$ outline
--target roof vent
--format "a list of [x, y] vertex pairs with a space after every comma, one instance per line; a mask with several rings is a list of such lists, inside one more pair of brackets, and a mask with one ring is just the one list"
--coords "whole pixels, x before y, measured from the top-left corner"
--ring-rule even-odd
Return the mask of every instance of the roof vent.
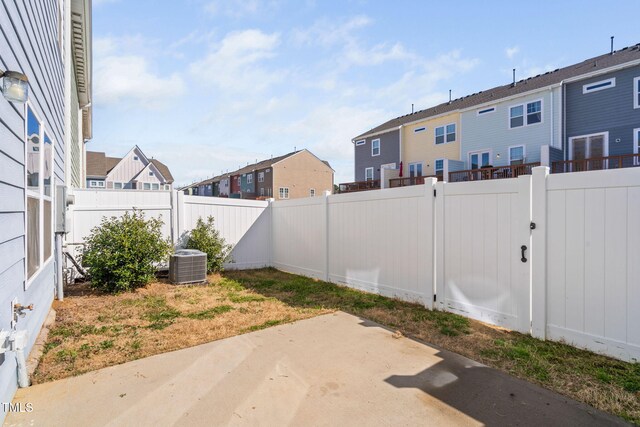
[[613, 55], [614, 53], [614, 36], [611, 36], [611, 43], [610, 54]]
[[517, 69], [513, 68], [513, 79], [512, 86], [515, 87], [516, 85], [516, 70]]

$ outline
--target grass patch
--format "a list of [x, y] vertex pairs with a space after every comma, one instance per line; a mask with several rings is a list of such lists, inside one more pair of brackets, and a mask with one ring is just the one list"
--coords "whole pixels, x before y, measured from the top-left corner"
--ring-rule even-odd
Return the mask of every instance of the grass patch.
[[197, 320], [211, 319], [220, 314], [226, 313], [234, 309], [231, 305], [223, 305], [221, 306], [215, 307], [194, 313], [187, 314], [186, 317]]
[[260, 330], [279, 325], [285, 323], [291, 319], [284, 319], [282, 320], [270, 320], [258, 325], [254, 325], [244, 330], [247, 332], [251, 332]]

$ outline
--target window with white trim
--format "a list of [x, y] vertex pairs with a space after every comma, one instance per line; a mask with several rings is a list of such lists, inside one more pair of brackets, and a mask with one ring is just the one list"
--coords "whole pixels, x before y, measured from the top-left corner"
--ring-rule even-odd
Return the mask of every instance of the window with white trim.
[[119, 182], [114, 182], [114, 189], [122, 189], [123, 187], [123, 183]]
[[372, 140], [372, 149], [371, 154], [372, 156], [376, 156], [380, 155], [380, 139], [376, 139]]
[[359, 140], [355, 142], [356, 146], [360, 146], [365, 144], [366, 142], [366, 140]]
[[[160, 190], [159, 184], [157, 183], [152, 183], [152, 190]], [[207, 187], [210, 188], [210, 186]]]
[[374, 168], [372, 167], [367, 167], [369, 168], [365, 168], [365, 181], [373, 180], [374, 178]]
[[258, 175], [258, 182], [264, 182], [264, 172], [259, 172]]
[[523, 104], [516, 105], [509, 108], [509, 126], [511, 129], [530, 125], [540, 123], [542, 120], [542, 100], [538, 100]]
[[477, 110], [477, 116], [484, 115], [495, 112], [496, 108], [494, 107], [489, 107], [485, 108]]
[[289, 197], [289, 188], [285, 187], [280, 187], [279, 190], [279, 198], [282, 199], [288, 199]]
[[525, 145], [520, 145], [516, 146], [509, 147], [509, 165], [520, 165], [525, 163]]
[[456, 123], [452, 124], [449, 124], [445, 126], [436, 127], [434, 131], [435, 139], [435, 144], [441, 144], [450, 142], [454, 142], [456, 139]]
[[133, 160], [136, 161], [140, 160], [139, 159], [139, 157], [137, 156], [133, 156]]
[[52, 256], [53, 222], [52, 208], [53, 204], [53, 143], [31, 107], [27, 103], [26, 110], [27, 121], [26, 126], [26, 153], [27, 163], [26, 167], [27, 209], [26, 239], [27, 279], [32, 278]]
[[105, 187], [105, 183], [104, 181], [96, 180], [90, 180], [89, 182], [89, 186], [92, 188], [103, 188]]
[[434, 167], [435, 175], [443, 175], [444, 169], [444, 159], [436, 159], [434, 163]]
[[634, 109], [640, 108], [640, 76], [635, 78], [634, 77], [633, 84], [634, 105]]
[[151, 183], [144, 183], [143, 185], [143, 189], [146, 190], [151, 190]]
[[247, 174], [247, 182], [248, 184], [252, 184], [253, 182], [253, 174]]
[[165, 184], [164, 187], [164, 189], [168, 191], [169, 189], [170, 191], [170, 186], [169, 184]]
[[583, 85], [583, 94], [585, 94], [615, 87], [616, 83], [616, 77], [604, 80], [590, 83]]
[[[640, 128], [636, 128], [635, 130], [634, 128], [634, 154], [640, 154]], [[640, 165], [640, 157], [636, 156], [634, 159], [634, 165]]]
[[315, 197], [315, 189], [311, 188], [310, 191], [310, 197]]
[[264, 188], [262, 188], [264, 187], [260, 188], [260, 196], [264, 196]]

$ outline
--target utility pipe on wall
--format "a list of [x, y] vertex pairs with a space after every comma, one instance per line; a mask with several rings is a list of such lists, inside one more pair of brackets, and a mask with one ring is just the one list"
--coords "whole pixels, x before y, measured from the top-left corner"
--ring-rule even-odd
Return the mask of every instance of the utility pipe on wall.
[[63, 260], [64, 258], [62, 250], [62, 246], [63, 234], [61, 233], [55, 233], [56, 257], [56, 295], [58, 300], [61, 301], [63, 300]]

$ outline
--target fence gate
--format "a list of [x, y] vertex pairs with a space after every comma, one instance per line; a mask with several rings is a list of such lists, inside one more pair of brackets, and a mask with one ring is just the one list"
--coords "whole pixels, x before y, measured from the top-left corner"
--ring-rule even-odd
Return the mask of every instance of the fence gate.
[[523, 332], [530, 332], [531, 249], [531, 175], [516, 178], [462, 183], [436, 184], [436, 308], [459, 314], [499, 326]]

